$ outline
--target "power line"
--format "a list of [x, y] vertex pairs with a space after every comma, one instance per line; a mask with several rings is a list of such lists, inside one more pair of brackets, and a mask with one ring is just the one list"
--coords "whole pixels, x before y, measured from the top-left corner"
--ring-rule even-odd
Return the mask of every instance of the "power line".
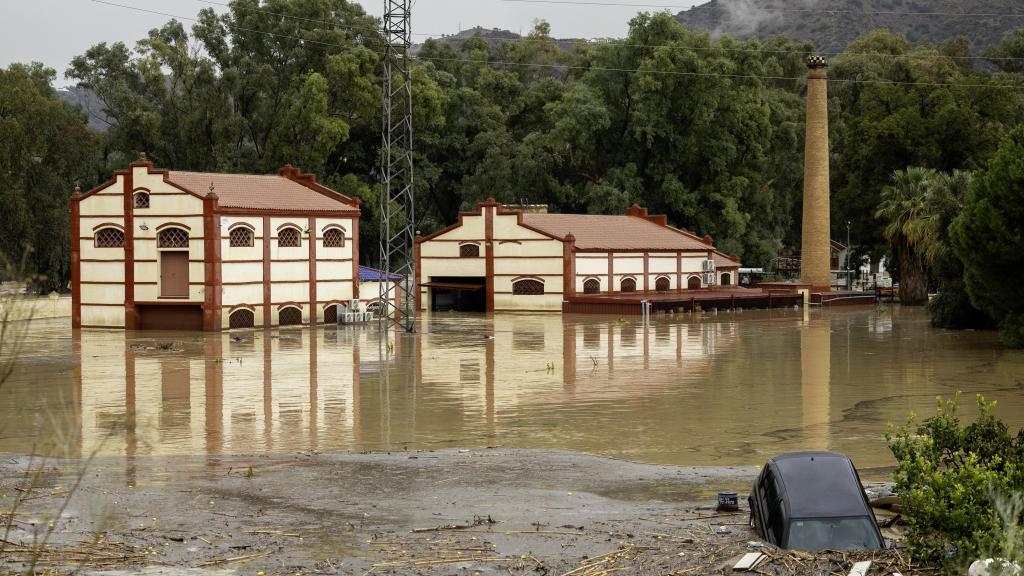
[[[1024, 13], [995, 13], [941, 12], [937, 11], [927, 12], [910, 12], [879, 10], [858, 10], [821, 8], [811, 9], [764, 7], [757, 7], [758, 10], [766, 12], [849, 14], [860, 14], [900, 16], [931, 16], [975, 18], [1003, 17], [1024, 18]], [[595, 6], [674, 9], [685, 10], [692, 8], [692, 6], [654, 4], [633, 4], [629, 3], [589, 0], [498, 0], [504, 2], [517, 3]]]
[[[962, 61], [984, 60], [989, 61], [1024, 61], [1024, 57], [1012, 57], [960, 56], [936, 54], [927, 55], [907, 54], [898, 55], [882, 53], [850, 52], [833, 52], [815, 51], [816, 54], [829, 57], [850, 54], [898, 59], [925, 60], [948, 59]], [[786, 49], [752, 48], [713, 46], [686, 46], [686, 50], [714, 52], [764, 53], [805, 56], [809, 51]], [[327, 25], [331, 29], [343, 29], [380, 35], [381, 29], [358, 26], [337, 24], [326, 20], [301, 17], [259, 9], [253, 9], [257, 12], [278, 17]], [[629, 48], [640, 48], [649, 49], [670, 47], [666, 44], [638, 44], [598, 38], [570, 39], [577, 40], [589, 45]], [[122, 5], [100, 0], [91, 0], [95, 2], [192, 21], [197, 19], [171, 15], [157, 11]], [[554, 41], [548, 38], [521, 37], [499, 39], [503, 43], [514, 43]], [[446, 34], [440, 33], [413, 33], [409, 35], [425, 37], [430, 39], [445, 40]], [[198, 2], [230, 8], [229, 4], [212, 0], [194, 0]], [[238, 28], [242, 30], [260, 32], [255, 30]], [[518, 0], [500, 0], [504, 1], [520, 1]], [[314, 30], [300, 29], [309, 32]]]
[[[547, 64], [501, 61], [490, 61], [482, 62], [465, 58], [449, 58], [416, 56], [410, 58], [419, 61], [442, 62], [459, 62], [469, 64], [483, 64], [491, 66], [512, 66], [570, 70], [595, 71], [658, 75], [667, 76], [706, 77], [779, 81], [800, 81], [806, 79], [802, 76], [791, 77], [785, 76], [754, 75], [666, 70], [621, 68], [557, 64]], [[1019, 89], [1024, 86], [989, 84], [977, 84], [930, 82], [914, 82], [879, 80], [865, 80], [830, 78], [831, 83], [919, 86], [942, 87]], [[234, 27], [238, 30], [279, 38], [292, 40], [330, 47], [348, 49], [350, 46], [242, 27]], [[107, 0], [89, 0], [95, 3], [189, 21], [198, 22], [195, 18], [184, 17], [158, 11], [115, 3]]]

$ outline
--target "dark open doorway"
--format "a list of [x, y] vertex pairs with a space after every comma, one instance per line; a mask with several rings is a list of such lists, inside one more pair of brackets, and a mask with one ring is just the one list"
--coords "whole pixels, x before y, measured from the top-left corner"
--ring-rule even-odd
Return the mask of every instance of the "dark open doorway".
[[436, 312], [454, 311], [463, 312], [486, 312], [486, 283], [484, 277], [434, 277], [424, 285], [431, 289], [431, 311]]

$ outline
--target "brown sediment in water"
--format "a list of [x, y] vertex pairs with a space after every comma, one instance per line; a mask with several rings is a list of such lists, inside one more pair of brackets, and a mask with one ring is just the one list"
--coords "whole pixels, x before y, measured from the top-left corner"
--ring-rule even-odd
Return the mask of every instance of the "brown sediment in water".
[[98, 331], [72, 332], [64, 321], [41, 321], [29, 325], [27, 349], [0, 398], [0, 452], [22, 453], [50, 444], [58, 454], [123, 456], [264, 453], [303, 450], [391, 450], [489, 446], [568, 449], [642, 462], [687, 465], [757, 465], [780, 451], [820, 448], [844, 451], [864, 470], [883, 469], [893, 463], [883, 442], [887, 423], [904, 421], [908, 413], [930, 414], [936, 396], [979, 392], [999, 402], [997, 411], [1012, 427], [1024, 426], [1024, 353], [1004, 351], [993, 333], [932, 330], [923, 311], [895, 307], [834, 311], [751, 311], [701, 316], [656, 317], [648, 327], [632, 319], [548, 314], [508, 314], [492, 316], [435, 316], [423, 321], [421, 334], [384, 337], [376, 329], [323, 327], [316, 330], [245, 331], [216, 334]]

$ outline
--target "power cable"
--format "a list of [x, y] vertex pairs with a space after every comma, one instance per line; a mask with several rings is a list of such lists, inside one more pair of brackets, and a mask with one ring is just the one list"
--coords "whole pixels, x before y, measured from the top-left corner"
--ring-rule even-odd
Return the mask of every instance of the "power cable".
[[[928, 12], [913, 12], [882, 10], [858, 10], [819, 8], [815, 9], [805, 8], [792, 8], [758, 7], [758, 10], [769, 12], [810, 13], [861, 14], [900, 16], [932, 16], [974, 18], [1010, 17], [1015, 18], [1024, 18], [1024, 13], [999, 13], [943, 12], [936, 11]], [[517, 3], [595, 6], [676, 9], [683, 11], [692, 8], [693, 6], [650, 4], [633, 4], [627, 3], [590, 0], [498, 0], [502, 2]]]
[[[504, 61], [492, 61], [482, 62], [464, 58], [449, 58], [410, 56], [410, 59], [421, 61], [456, 62], [471, 64], [483, 64], [491, 66], [510, 66], [589, 71], [600, 71], [671, 76], [704, 77], [788, 81], [803, 81], [805, 77], [771, 76], [661, 70], [620, 68], [589, 66], [528, 63]], [[911, 82], [880, 80], [863, 80], [831, 78], [831, 83], [921, 86], [942, 87], [1018, 89], [1024, 86], [928, 82]], [[348, 49], [351, 46], [314, 40], [283, 34], [236, 26], [235, 29], [277, 38], [288, 39], [329, 47]], [[95, 3], [198, 23], [198, 19], [176, 15], [154, 10], [120, 4], [106, 0], [89, 0]]]

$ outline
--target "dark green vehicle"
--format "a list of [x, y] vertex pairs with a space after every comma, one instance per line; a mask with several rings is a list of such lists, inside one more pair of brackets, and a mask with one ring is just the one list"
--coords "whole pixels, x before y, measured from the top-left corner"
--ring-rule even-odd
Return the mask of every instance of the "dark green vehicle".
[[823, 550], [882, 549], [885, 545], [854, 465], [846, 455], [830, 452], [796, 452], [780, 455], [770, 460], [764, 467], [754, 485], [749, 500], [751, 525], [763, 539], [781, 548], [814, 552]]

